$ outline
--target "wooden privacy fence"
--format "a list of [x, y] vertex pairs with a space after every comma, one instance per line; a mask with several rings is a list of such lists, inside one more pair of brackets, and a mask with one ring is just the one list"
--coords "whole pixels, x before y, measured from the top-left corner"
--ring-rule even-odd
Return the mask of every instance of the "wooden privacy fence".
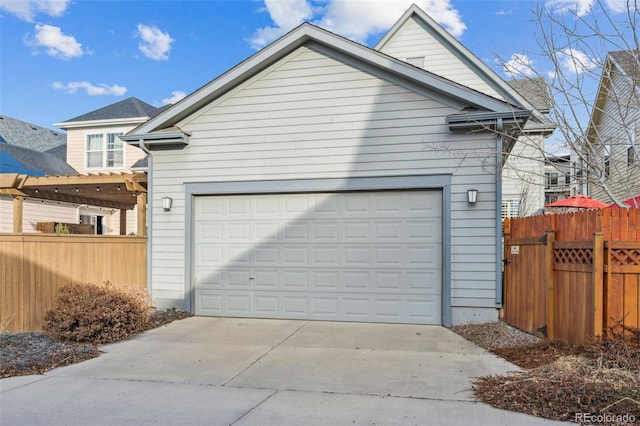
[[599, 335], [611, 328], [640, 327], [640, 226], [640, 209], [604, 209], [573, 213], [506, 219], [504, 233], [505, 249], [504, 317], [506, 322], [518, 328], [542, 337], [561, 340], [573, 344], [585, 343], [590, 336]]
[[0, 234], [0, 327], [9, 331], [41, 330], [46, 311], [53, 308], [59, 289], [68, 283], [100, 283], [109, 281], [115, 285], [124, 284], [131, 284], [146, 290], [146, 243], [146, 237], [118, 236], [46, 235], [40, 234]]

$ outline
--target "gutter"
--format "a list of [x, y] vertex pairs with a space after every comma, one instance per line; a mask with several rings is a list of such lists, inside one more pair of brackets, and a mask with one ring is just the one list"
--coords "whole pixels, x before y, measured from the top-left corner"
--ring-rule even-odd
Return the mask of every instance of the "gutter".
[[189, 134], [179, 131], [172, 131], [170, 132], [161, 132], [146, 134], [129, 134], [120, 136], [120, 139], [132, 145], [140, 147], [144, 151], [148, 153], [152, 148], [171, 148], [171, 149], [184, 147], [189, 144]]
[[119, 136], [120, 139], [133, 146], [137, 146], [147, 154], [148, 161], [147, 166], [148, 183], [147, 190], [147, 210], [146, 214], [147, 228], [147, 290], [152, 294], [152, 269], [153, 261], [152, 257], [153, 235], [152, 229], [153, 213], [153, 158], [151, 154], [152, 149], [181, 149], [185, 147], [189, 144], [189, 138], [190, 134], [180, 131], [161, 131], [161, 132], [146, 134], [130, 134]]
[[[510, 151], [518, 137], [526, 132], [523, 127], [532, 115], [532, 111], [518, 110], [509, 112], [493, 112], [462, 114], [451, 115], [446, 118], [450, 131], [492, 131], [496, 132], [495, 161], [496, 196], [495, 205], [495, 248], [496, 252], [495, 259], [496, 283], [495, 304], [497, 309], [501, 308], [503, 304], [502, 255], [502, 169]], [[504, 150], [506, 137], [509, 144]]]
[[153, 166], [152, 157], [149, 149], [145, 144], [144, 139], [140, 138], [138, 141], [138, 147], [147, 154], [147, 180], [149, 184], [147, 186], [147, 209], [146, 214], [147, 236], [147, 289], [150, 295], [152, 293], [152, 216], [153, 218], [152, 212], [153, 188], [152, 181]]
[[496, 202], [495, 206], [496, 220], [495, 236], [496, 252], [496, 309], [502, 308], [503, 302], [502, 260], [502, 250], [503, 246], [502, 241], [502, 234], [503, 230], [502, 219], [502, 155], [503, 138], [502, 134], [503, 126], [503, 122], [500, 117], [496, 123], [497, 136], [496, 139]]
[[477, 129], [490, 129], [498, 131], [498, 121], [500, 121], [500, 131], [502, 131], [505, 123], [507, 124], [523, 126], [531, 116], [533, 112], [526, 110], [513, 110], [515, 111], [493, 112], [469, 113], [464, 113], [447, 116], [446, 121], [449, 126], [450, 130]]

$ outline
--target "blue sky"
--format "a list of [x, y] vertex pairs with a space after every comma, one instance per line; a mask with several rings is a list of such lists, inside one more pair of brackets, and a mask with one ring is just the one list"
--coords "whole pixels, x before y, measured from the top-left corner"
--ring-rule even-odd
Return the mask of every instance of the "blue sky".
[[[524, 0], [483, 1], [479, 0], [203, 0], [184, 1], [170, 0], [151, 1], [139, 0], [123, 1], [95, 0], [1, 0], [0, 9], [0, 114], [50, 128], [57, 123], [132, 96], [157, 106], [176, 101], [212, 80], [303, 21], [308, 21], [372, 47], [412, 3], [416, 3], [503, 77], [508, 77], [495, 55], [508, 59], [516, 53], [525, 65], [537, 66], [540, 73], [547, 73], [544, 63], [536, 62], [524, 53], [537, 50], [535, 17], [532, 11], [538, 3]], [[542, 4], [562, 12], [565, 8], [587, 14], [594, 0], [548, 0]], [[606, 0], [607, 5], [614, 9], [622, 0]]]

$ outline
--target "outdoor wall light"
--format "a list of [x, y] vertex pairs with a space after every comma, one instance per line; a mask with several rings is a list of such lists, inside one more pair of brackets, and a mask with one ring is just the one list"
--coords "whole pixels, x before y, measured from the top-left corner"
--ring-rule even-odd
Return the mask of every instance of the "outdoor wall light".
[[172, 198], [167, 196], [163, 197], [162, 198], [162, 206], [164, 211], [167, 212], [171, 210], [172, 204]]
[[476, 189], [469, 189], [467, 192], [468, 199], [468, 203], [471, 204], [475, 204], [477, 201], [478, 190]]

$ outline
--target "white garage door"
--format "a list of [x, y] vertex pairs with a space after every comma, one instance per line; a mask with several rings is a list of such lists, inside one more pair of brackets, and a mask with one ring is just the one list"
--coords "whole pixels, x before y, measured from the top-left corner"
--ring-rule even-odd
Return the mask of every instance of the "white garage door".
[[442, 196], [440, 191], [382, 191], [368, 192], [223, 196], [197, 196], [194, 203], [193, 274], [195, 282], [195, 313], [199, 315], [380, 322], [441, 324], [441, 264]]

